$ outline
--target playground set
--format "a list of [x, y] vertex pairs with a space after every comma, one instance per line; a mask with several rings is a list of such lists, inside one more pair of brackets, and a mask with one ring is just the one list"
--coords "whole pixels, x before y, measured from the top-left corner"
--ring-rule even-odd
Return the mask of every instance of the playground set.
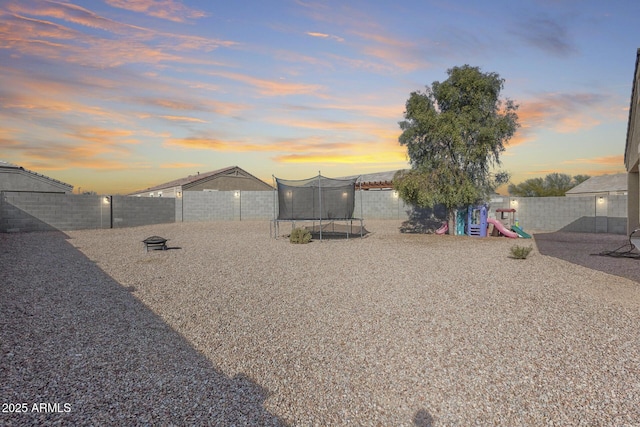
[[[496, 218], [492, 218], [488, 217], [488, 207], [485, 205], [469, 206], [466, 211], [462, 210], [458, 211], [456, 217], [456, 234], [461, 235], [465, 234], [469, 236], [480, 237], [487, 237], [489, 229], [492, 225], [491, 236], [504, 236], [510, 238], [531, 238], [531, 236], [520, 227], [518, 221], [515, 217], [516, 209], [496, 209]], [[448, 230], [448, 224], [446, 221], [435, 233], [440, 235], [445, 234]]]

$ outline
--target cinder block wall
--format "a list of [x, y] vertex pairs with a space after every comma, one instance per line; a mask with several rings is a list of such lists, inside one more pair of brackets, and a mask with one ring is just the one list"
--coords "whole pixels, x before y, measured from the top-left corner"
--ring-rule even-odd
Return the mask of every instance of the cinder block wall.
[[176, 222], [176, 198], [158, 198], [140, 197], [118, 196], [112, 196], [111, 198], [113, 217], [113, 228], [120, 228], [155, 224]]
[[110, 207], [104, 200], [104, 196], [42, 193], [2, 192], [0, 196], [2, 203], [0, 207], [0, 232], [21, 232], [110, 228]]
[[182, 214], [184, 222], [224, 220], [230, 220], [239, 219], [240, 198], [235, 196], [235, 192], [227, 191], [206, 191], [198, 192], [184, 191], [182, 199]]
[[[123, 196], [105, 196], [20, 192], [1, 192], [0, 197], [0, 232], [26, 232], [59, 230], [102, 229], [137, 226], [151, 224], [176, 222], [176, 199], [170, 198], [138, 198]], [[113, 212], [113, 223], [110, 219]]]
[[573, 232], [600, 233], [626, 234], [626, 223], [627, 195], [613, 195], [611, 196], [558, 197], [502, 197], [492, 200], [490, 214], [499, 208], [512, 208], [517, 210], [515, 215], [523, 229], [538, 232], [568, 231]]
[[405, 220], [409, 218], [409, 214], [412, 209], [411, 205], [406, 205], [398, 196], [396, 192], [391, 190], [370, 190], [366, 191], [356, 191], [355, 198], [355, 202], [354, 217], [362, 217], [366, 219], [398, 219]]
[[238, 191], [237, 195], [239, 207], [238, 211], [239, 215], [238, 219], [243, 220], [264, 220], [272, 219], [274, 215], [274, 205], [277, 204], [276, 195], [275, 191]]
[[[197, 192], [184, 192], [182, 200], [182, 217], [185, 222], [194, 221], [229, 220], [268, 220], [274, 218], [274, 208], [277, 215], [277, 200], [275, 192], [269, 191], [223, 191]], [[407, 219], [412, 209], [410, 205], [406, 205], [393, 191], [355, 191], [354, 217], [362, 216], [366, 219]]]
[[[111, 215], [113, 211], [113, 227], [117, 228], [180, 221], [247, 220], [268, 220], [273, 218], [276, 201], [272, 191], [212, 191], [208, 192], [184, 192], [182, 198], [154, 198], [119, 196], [107, 197], [101, 196], [40, 193], [0, 192], [0, 232], [91, 229], [108, 228], [112, 226]], [[627, 234], [627, 196], [584, 197], [512, 198], [504, 196], [496, 198], [490, 204], [490, 215], [495, 213], [495, 208], [516, 208], [516, 216], [525, 231], [538, 232], [569, 231], [579, 232]], [[386, 219], [405, 220], [410, 219], [420, 212], [407, 205], [391, 191], [356, 191], [354, 216], [366, 219]]]

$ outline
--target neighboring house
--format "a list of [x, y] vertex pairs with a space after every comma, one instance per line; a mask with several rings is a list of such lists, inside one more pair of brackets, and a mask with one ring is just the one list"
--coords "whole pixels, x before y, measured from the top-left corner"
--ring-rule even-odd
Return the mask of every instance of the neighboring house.
[[627, 173], [622, 173], [620, 174], [615, 174], [595, 176], [588, 179], [566, 192], [565, 196], [597, 196], [620, 195], [627, 195]]
[[627, 173], [628, 204], [627, 207], [627, 231], [630, 232], [640, 227], [640, 178], [638, 166], [639, 162], [640, 134], [640, 100], [638, 92], [640, 89], [640, 49], [638, 49], [636, 59], [629, 112], [627, 135], [624, 160]]
[[209, 172], [200, 173], [165, 183], [129, 194], [130, 196], [147, 197], [181, 197], [183, 192], [188, 191], [266, 191], [273, 190], [273, 187], [242, 169], [237, 166], [229, 167]]
[[23, 168], [14, 164], [0, 160], [0, 191], [31, 192], [41, 192], [52, 193], [71, 194], [74, 186], [43, 175]]

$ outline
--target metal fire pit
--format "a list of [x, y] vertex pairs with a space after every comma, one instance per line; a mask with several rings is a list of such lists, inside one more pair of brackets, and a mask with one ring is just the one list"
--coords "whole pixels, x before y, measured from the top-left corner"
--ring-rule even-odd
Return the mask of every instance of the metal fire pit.
[[167, 247], [166, 242], [169, 240], [159, 236], [151, 236], [142, 241], [144, 243], [145, 247], [145, 252], [149, 252], [148, 251], [150, 247], [156, 250], [167, 250]]

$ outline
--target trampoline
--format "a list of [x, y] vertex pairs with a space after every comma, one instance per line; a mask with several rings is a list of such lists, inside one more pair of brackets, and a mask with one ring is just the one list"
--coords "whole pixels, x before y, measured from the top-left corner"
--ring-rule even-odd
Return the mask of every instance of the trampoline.
[[[316, 177], [300, 180], [287, 180], [274, 177], [274, 217], [272, 221], [272, 230], [276, 239], [279, 235], [279, 227], [281, 222], [290, 222], [293, 230], [299, 222], [312, 223], [310, 231], [318, 235], [320, 240], [324, 237], [334, 237], [338, 235], [345, 235], [347, 239], [353, 234], [359, 234], [362, 238], [364, 233], [363, 218], [354, 216], [356, 182], [358, 178], [339, 179], [324, 177], [319, 173]], [[336, 221], [345, 223], [344, 227], [335, 227]], [[354, 221], [360, 223], [359, 227], [354, 228]], [[360, 210], [362, 214], [362, 197]]]

